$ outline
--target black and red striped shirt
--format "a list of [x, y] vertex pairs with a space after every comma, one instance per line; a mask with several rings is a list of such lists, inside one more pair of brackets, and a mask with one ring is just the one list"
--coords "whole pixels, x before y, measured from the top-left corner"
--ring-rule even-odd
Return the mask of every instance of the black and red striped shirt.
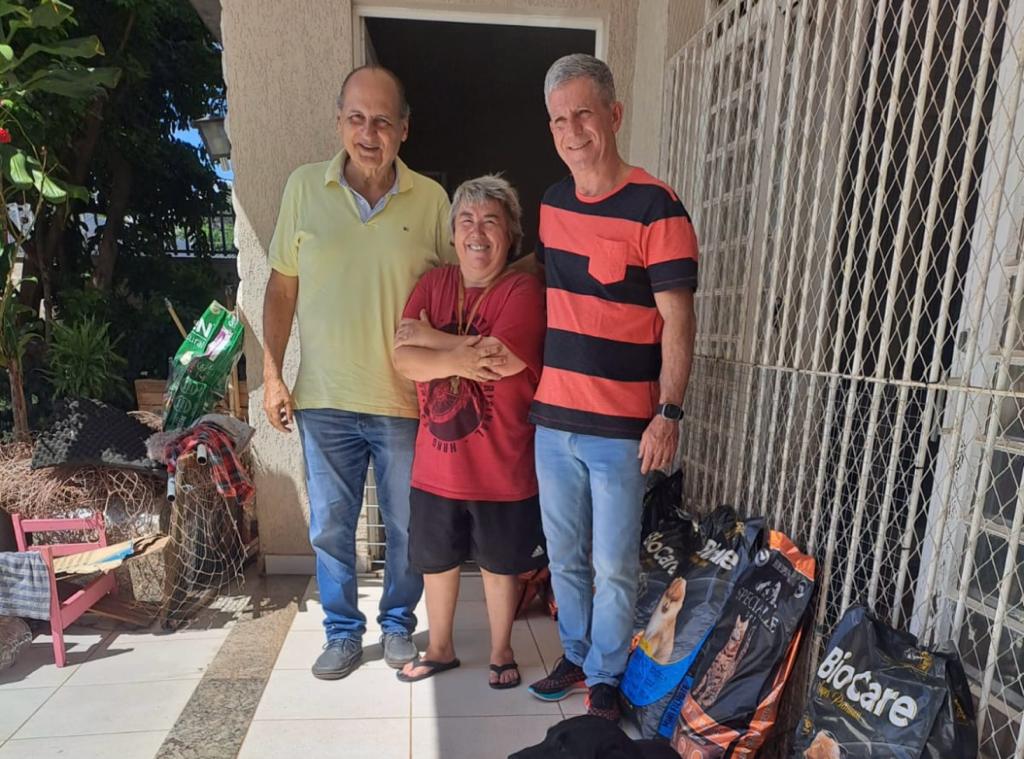
[[547, 288], [547, 323], [543, 371], [529, 419], [538, 425], [566, 431], [613, 438], [640, 439], [658, 404], [662, 322], [653, 293], [679, 288], [697, 289], [697, 240], [687, 212], [672, 189], [640, 168], [633, 168], [624, 183], [601, 197], [580, 197], [570, 176], [548, 189], [542, 201], [537, 258], [544, 265]]

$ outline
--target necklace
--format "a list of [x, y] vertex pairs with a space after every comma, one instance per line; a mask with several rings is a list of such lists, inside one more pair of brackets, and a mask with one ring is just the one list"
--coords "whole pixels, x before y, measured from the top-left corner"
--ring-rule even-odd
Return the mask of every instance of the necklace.
[[[485, 287], [470, 309], [464, 320], [466, 291], [463, 279], [460, 272], [458, 283], [457, 308], [457, 334], [461, 336], [467, 335], [483, 301], [496, 285], [507, 276], [507, 271], [494, 279]], [[457, 395], [460, 385], [460, 377], [456, 375], [449, 378], [451, 392]]]

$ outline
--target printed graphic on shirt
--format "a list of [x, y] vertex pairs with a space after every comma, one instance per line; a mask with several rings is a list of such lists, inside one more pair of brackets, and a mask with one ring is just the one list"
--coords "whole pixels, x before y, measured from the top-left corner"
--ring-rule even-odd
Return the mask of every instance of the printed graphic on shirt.
[[[483, 383], [459, 377], [448, 377], [431, 380], [427, 385], [426, 396], [423, 403], [423, 417], [432, 436], [433, 449], [446, 453], [457, 453], [459, 442], [475, 434], [484, 435], [492, 418], [494, 383]], [[457, 329], [454, 323], [439, 328], [454, 335]], [[476, 329], [470, 328], [470, 334], [479, 334]]]

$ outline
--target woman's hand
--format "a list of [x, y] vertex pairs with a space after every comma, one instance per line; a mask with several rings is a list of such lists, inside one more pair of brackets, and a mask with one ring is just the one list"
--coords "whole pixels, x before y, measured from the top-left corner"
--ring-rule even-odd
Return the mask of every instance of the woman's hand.
[[419, 319], [402, 319], [396, 332], [393, 347], [397, 348], [405, 346], [426, 347], [433, 347], [432, 338], [440, 332], [433, 328], [425, 309], [421, 309]]
[[464, 338], [460, 344], [448, 352], [454, 364], [457, 376], [481, 382], [491, 382], [501, 379], [502, 375], [496, 370], [506, 365], [508, 359], [505, 348], [499, 341], [477, 335]]

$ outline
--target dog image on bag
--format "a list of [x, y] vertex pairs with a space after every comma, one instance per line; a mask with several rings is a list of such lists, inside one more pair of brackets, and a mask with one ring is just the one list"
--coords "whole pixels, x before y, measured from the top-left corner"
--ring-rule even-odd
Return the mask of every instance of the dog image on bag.
[[718, 652], [702, 680], [696, 685], [692, 692], [694, 700], [703, 707], [707, 707], [714, 703], [720, 694], [724, 685], [734, 675], [739, 661], [746, 654], [746, 636], [749, 625], [749, 619], [738, 616], [725, 646]]
[[670, 584], [661, 597], [643, 635], [644, 647], [649, 656], [655, 661], [661, 664], [669, 663], [675, 643], [676, 621], [684, 600], [686, 591], [686, 581], [678, 576]]
[[846, 753], [837, 741], [835, 737], [828, 730], [821, 730], [815, 736], [810, 746], [804, 751], [803, 755], [804, 759], [846, 759]]

